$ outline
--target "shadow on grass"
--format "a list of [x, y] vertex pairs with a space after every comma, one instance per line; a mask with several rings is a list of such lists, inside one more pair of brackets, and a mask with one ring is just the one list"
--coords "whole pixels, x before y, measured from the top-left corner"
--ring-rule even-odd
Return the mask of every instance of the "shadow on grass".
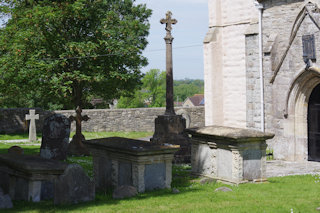
[[[116, 200], [112, 198], [112, 191], [110, 190], [104, 193], [102, 192], [96, 192], [96, 197], [94, 201], [83, 203], [70, 205], [59, 205], [57, 206], [53, 204], [53, 200], [36, 203], [21, 201], [14, 201], [14, 208], [3, 211], [4, 212], [25, 212], [34, 211], [42, 213], [46, 212], [67, 211], [84, 211], [88, 208], [96, 207], [98, 209], [93, 209], [92, 211], [103, 211], [104, 208], [108, 209], [108, 205], [116, 205], [120, 203], [120, 200]], [[157, 197], [167, 197], [170, 199], [174, 199], [174, 197], [179, 196], [184, 194], [193, 193], [200, 190], [202, 190], [197, 187], [193, 187], [194, 183], [193, 181], [194, 179], [190, 174], [190, 172], [182, 169], [177, 173], [175, 170], [172, 179], [172, 188], [178, 188], [181, 192], [177, 194], [173, 194], [172, 189], [165, 189], [150, 191], [144, 193], [138, 194], [138, 196], [126, 199], [133, 202], [133, 206], [140, 204], [134, 203], [139, 201]]]
[[[35, 203], [23, 201], [13, 201], [14, 208], [12, 209], [3, 210], [3, 212], [24, 212], [35, 211], [40, 213], [44, 213], [60, 211], [84, 211], [88, 208], [96, 207], [98, 209], [92, 209], [93, 212], [97, 211], [102, 212], [104, 208], [108, 209], [108, 205], [115, 205], [120, 204], [121, 200], [117, 200], [112, 198], [112, 191], [105, 193], [98, 192], [94, 201], [87, 202], [83, 203], [68, 205], [54, 205], [53, 200], [47, 201], [42, 201], [38, 203]], [[173, 194], [170, 189], [163, 189], [161, 190], [150, 191], [142, 193], [135, 197], [125, 199], [123, 200], [128, 200], [134, 202], [138, 202], [141, 200], [158, 197], [168, 197], [173, 198], [182, 194], [193, 193], [201, 189], [186, 189], [182, 191], [178, 194]], [[134, 206], [139, 204], [133, 204]]]
[[[77, 204], [70, 205], [59, 205], [57, 206], [53, 204], [53, 200], [46, 201], [42, 201], [38, 203], [35, 203], [23, 201], [14, 201], [14, 209], [3, 210], [3, 212], [25, 212], [34, 211], [42, 213], [46, 212], [67, 211], [79, 211], [94, 207], [98, 208], [91, 211], [103, 211], [104, 208], [108, 208], [108, 205], [115, 205], [119, 204], [120, 200], [116, 200], [112, 198], [112, 192], [111, 190], [105, 193], [99, 192], [96, 193], [96, 197], [94, 201]], [[171, 189], [165, 189], [159, 190], [149, 191], [142, 193], [135, 197], [126, 199], [134, 202], [138, 202], [141, 200], [145, 200], [150, 198], [161, 197], [167, 197], [170, 199], [183, 194], [193, 193], [200, 190], [202, 190], [197, 187], [193, 187], [194, 185], [193, 179], [195, 179], [191, 174], [190, 170], [191, 166], [173, 166], [172, 188], [177, 188], [181, 191], [178, 194], [174, 194]], [[25, 154], [39, 154], [39, 146], [23, 146]], [[71, 160], [78, 161], [81, 166], [85, 167], [81, 161], [92, 161], [92, 157], [75, 157], [68, 159]], [[7, 150], [12, 144], [0, 145], [0, 153], [7, 153]], [[88, 171], [93, 168], [87, 168]], [[138, 205], [137, 203], [132, 205]]]

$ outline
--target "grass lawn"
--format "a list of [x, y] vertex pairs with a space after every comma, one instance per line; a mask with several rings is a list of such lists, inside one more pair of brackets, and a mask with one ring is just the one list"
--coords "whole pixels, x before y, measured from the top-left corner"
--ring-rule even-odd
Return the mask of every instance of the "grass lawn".
[[[154, 135], [153, 134], [152, 132], [83, 132], [83, 136], [84, 135], [86, 139], [90, 139], [99, 138], [121, 136], [121, 137], [136, 138], [140, 138], [150, 136]], [[0, 134], [0, 140], [9, 140], [24, 139], [28, 139], [28, 133], [24, 133], [26, 134]], [[38, 133], [37, 136], [38, 139], [41, 139], [42, 136], [41, 133]], [[75, 133], [76, 132], [71, 132], [70, 137], [71, 138]]]
[[[136, 197], [130, 199], [120, 200], [112, 200], [111, 193], [103, 194], [97, 193], [95, 201], [76, 205], [54, 206], [52, 201], [43, 201], [39, 203], [35, 203], [19, 201], [14, 201], [14, 208], [10, 210], [1, 210], [4, 212], [216, 212], [236, 212], [271, 213], [286, 212], [290, 213], [292, 208], [294, 213], [301, 212], [301, 213], [316, 212], [316, 208], [320, 206], [320, 183], [316, 183], [316, 177], [310, 175], [269, 178], [268, 183], [256, 184], [250, 183], [237, 186], [230, 186], [219, 183], [200, 184], [198, 178], [190, 176], [190, 166], [186, 165], [181, 165], [173, 167], [173, 177], [172, 186], [180, 190], [180, 194], [174, 194], [169, 190], [159, 190], [140, 194]], [[68, 159], [68, 162], [78, 163], [83, 166], [90, 176], [92, 176], [92, 157], [74, 157]], [[39, 145], [29, 146], [22, 144], [16, 144], [23, 147], [26, 154], [36, 154], [39, 150]], [[216, 192], [213, 190], [222, 186], [229, 186], [233, 191], [231, 192]], [[0, 144], [0, 153], [6, 153], [6, 149], [14, 144]]]

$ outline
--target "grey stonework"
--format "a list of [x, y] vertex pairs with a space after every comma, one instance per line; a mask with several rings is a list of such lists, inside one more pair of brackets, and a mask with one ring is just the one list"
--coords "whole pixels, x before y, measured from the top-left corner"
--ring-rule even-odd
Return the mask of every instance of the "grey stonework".
[[49, 116], [45, 119], [42, 134], [42, 138], [40, 150], [40, 156], [47, 159], [65, 160], [67, 156], [67, 152], [69, 144], [70, 130], [70, 120], [63, 115], [59, 114], [54, 114]]
[[[314, 88], [320, 83], [320, 67], [319, 63], [320, 49], [320, 33], [319, 29], [320, 23], [320, 15], [318, 5], [301, 0], [280, 0], [276, 1], [268, 0], [260, 0], [264, 7], [263, 12], [263, 62], [264, 84], [265, 129], [265, 131], [275, 133], [275, 137], [271, 140], [267, 141], [269, 148], [274, 151], [274, 158], [278, 159], [294, 161], [304, 161], [308, 159], [308, 125], [307, 121], [309, 97]], [[259, 75], [258, 36], [253, 34], [251, 35], [246, 35], [246, 80], [247, 116], [246, 127], [256, 129], [260, 127], [260, 96]], [[314, 35], [315, 38], [316, 60], [311, 61], [311, 67], [306, 70], [306, 65], [303, 59], [302, 35]]]
[[172, 174], [172, 165], [173, 155], [179, 148], [179, 146], [167, 145], [158, 145], [145, 141], [116, 137], [112, 137], [106, 138], [88, 140], [83, 143], [90, 149], [93, 157], [95, 184], [96, 190], [103, 191], [124, 185], [130, 185], [135, 187], [138, 192], [142, 192], [155, 189], [167, 188], [171, 188]]
[[[157, 116], [164, 114], [166, 108], [137, 108], [135, 109], [101, 109], [83, 110], [83, 114], [88, 115], [91, 119], [82, 124], [82, 130], [91, 132], [108, 131], [154, 131], [154, 121]], [[0, 109], [0, 133], [20, 133], [28, 131], [27, 127], [24, 122], [25, 114], [29, 113], [29, 109]], [[178, 112], [182, 111], [186, 117], [188, 116], [190, 123], [190, 127], [199, 127], [204, 126], [204, 107], [178, 107], [174, 109]], [[38, 131], [42, 131], [44, 119], [54, 112], [44, 111], [40, 109], [36, 109], [36, 113], [40, 115], [40, 119], [36, 123]], [[63, 114], [68, 117], [74, 114], [74, 110], [63, 110], [61, 111], [55, 111], [55, 113]], [[71, 131], [75, 131], [75, 124], [71, 123]]]
[[266, 175], [266, 140], [271, 138], [275, 135], [254, 130], [217, 126], [208, 126], [200, 128], [196, 128], [186, 129], [190, 136], [191, 134], [192, 152], [191, 161], [192, 173], [198, 175], [205, 176], [232, 183], [243, 183], [249, 181], [265, 181]]
[[260, 91], [260, 87], [259, 64], [259, 49], [257, 48], [258, 44], [258, 34], [252, 34], [250, 35], [246, 35], [246, 65], [247, 69], [246, 73], [247, 105], [247, 127], [250, 128], [259, 130], [261, 128], [260, 119]]
[[62, 175], [55, 179], [54, 196], [54, 205], [61, 204], [75, 204], [77, 203], [91, 201], [95, 199], [95, 186], [94, 182], [89, 178], [80, 165], [76, 164], [69, 164]]
[[[30, 108], [15, 108], [11, 109], [0, 109], [0, 134], [9, 133], [27, 133], [28, 131], [28, 122], [25, 121], [25, 115], [30, 113], [29, 112]], [[44, 120], [47, 116], [51, 114], [51, 112], [47, 111], [45, 111], [39, 108], [35, 108], [37, 114], [41, 115], [40, 116], [39, 120], [37, 120], [36, 125], [36, 129], [39, 131], [43, 130], [42, 129]]]
[[0, 186], [3, 190], [5, 194], [9, 194], [12, 200], [22, 200], [36, 202], [47, 199], [53, 199], [53, 183], [56, 178], [63, 173], [66, 167], [67, 167], [67, 163], [42, 158], [39, 156], [26, 155], [6, 154], [0, 154]]

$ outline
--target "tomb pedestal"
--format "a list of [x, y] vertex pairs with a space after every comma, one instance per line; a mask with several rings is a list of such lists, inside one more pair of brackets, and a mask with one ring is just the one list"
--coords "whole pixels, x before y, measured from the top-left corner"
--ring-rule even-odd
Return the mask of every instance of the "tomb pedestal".
[[104, 191], [123, 185], [130, 185], [136, 187], [139, 193], [148, 190], [167, 188], [171, 188], [172, 172], [172, 161], [175, 153], [179, 148], [179, 146], [169, 145], [157, 145], [145, 141], [116, 137], [110, 137], [112, 138], [107, 138], [88, 140], [84, 142], [90, 150], [93, 156], [94, 172], [96, 190]]
[[4, 154], [0, 154], [0, 185], [3, 189], [5, 194], [8, 193], [13, 200], [22, 200], [29, 201], [38, 202], [42, 200], [50, 199], [54, 197], [54, 180], [63, 173], [66, 167], [67, 167], [67, 163], [63, 163], [55, 160], [47, 159], [37, 156], [26, 155]]
[[250, 181], [266, 181], [266, 140], [273, 138], [274, 134], [269, 134], [258, 131], [245, 129], [227, 127], [217, 126], [206, 126], [208, 127], [186, 129], [186, 130], [191, 136], [191, 150], [192, 156], [191, 160], [192, 172], [193, 174], [211, 177], [223, 181], [237, 184]]
[[155, 120], [155, 131], [153, 137], [151, 138], [151, 142], [157, 144], [172, 144], [180, 146], [180, 150], [175, 153], [174, 161], [177, 163], [190, 162], [191, 150], [191, 145], [189, 139], [187, 135], [184, 131], [186, 128], [186, 120], [180, 115], [159, 115]]

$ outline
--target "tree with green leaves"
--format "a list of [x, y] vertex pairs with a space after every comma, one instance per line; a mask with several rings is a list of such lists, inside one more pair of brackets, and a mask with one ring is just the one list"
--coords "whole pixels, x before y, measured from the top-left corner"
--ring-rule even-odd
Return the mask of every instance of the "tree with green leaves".
[[110, 100], [117, 98], [125, 91], [132, 91], [141, 81], [142, 76], [140, 69], [147, 64], [147, 60], [141, 55], [147, 44], [146, 36], [148, 35], [149, 26], [148, 19], [152, 12], [143, 5], [136, 5], [133, 0], [19, 0], [1, 0], [0, 8], [1, 16], [9, 18], [0, 32], [0, 105], [10, 107], [41, 107], [45, 108], [58, 107], [68, 109], [88, 106], [90, 101], [87, 97], [92, 96]]
[[175, 80], [174, 83], [174, 99], [177, 100], [182, 101], [182, 102], [186, 100], [186, 98], [190, 97], [196, 94], [203, 94], [204, 92], [204, 84], [203, 80], [183, 79], [185, 80]]
[[166, 72], [164, 71], [161, 72], [159, 69], [152, 69], [146, 73], [142, 80], [143, 84], [142, 86], [143, 88], [144, 99], [148, 102], [150, 107], [161, 107], [165, 106], [166, 98]]
[[146, 106], [151, 107], [161, 107], [165, 106], [166, 98], [166, 71], [161, 71], [157, 69], [150, 69], [145, 75], [142, 80], [142, 87], [134, 91], [134, 93], [122, 96], [119, 100], [117, 107], [120, 108], [137, 108]]

